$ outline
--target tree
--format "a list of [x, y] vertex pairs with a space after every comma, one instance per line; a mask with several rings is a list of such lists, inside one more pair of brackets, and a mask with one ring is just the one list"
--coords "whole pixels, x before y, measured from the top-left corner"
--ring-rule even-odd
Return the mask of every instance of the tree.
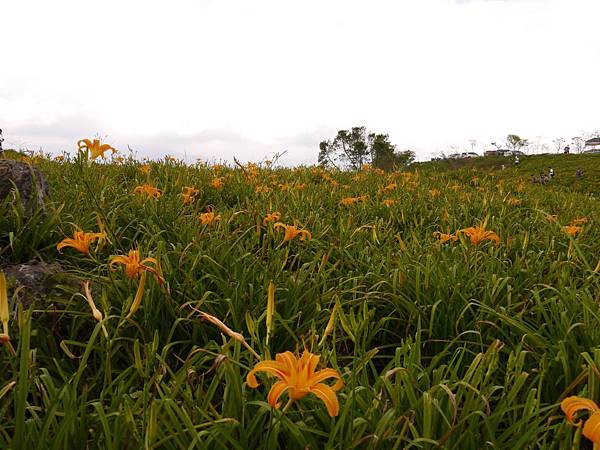
[[581, 153], [585, 144], [585, 139], [580, 136], [576, 136], [572, 138], [571, 143], [574, 147], [577, 154]]
[[341, 169], [347, 167], [353, 170], [360, 170], [366, 163], [385, 170], [391, 170], [398, 166], [408, 164], [414, 160], [415, 156], [414, 152], [408, 150], [396, 153], [395, 145], [391, 143], [387, 134], [366, 133], [366, 127], [355, 127], [350, 130], [340, 130], [334, 139], [329, 141], [322, 141], [319, 146], [318, 163], [323, 166], [333, 166]]
[[477, 140], [475, 139], [470, 139], [469, 141], [471, 148], [472, 152], [474, 152], [475, 147], [477, 144]]
[[509, 148], [514, 151], [519, 150], [520, 150], [525, 147], [529, 144], [527, 140], [522, 138], [515, 134], [509, 134], [506, 138], [506, 143]]
[[555, 139], [554, 138], [553, 142], [555, 146], [557, 154], [558, 153], [560, 153], [563, 149], [565, 144], [565, 140], [561, 137], [559, 137]]
[[340, 165], [348, 165], [353, 169], [360, 169], [369, 158], [369, 154], [365, 127], [355, 127], [350, 130], [340, 130], [332, 141], [322, 141], [319, 146], [320, 150], [318, 159], [319, 165], [332, 165], [341, 168]]

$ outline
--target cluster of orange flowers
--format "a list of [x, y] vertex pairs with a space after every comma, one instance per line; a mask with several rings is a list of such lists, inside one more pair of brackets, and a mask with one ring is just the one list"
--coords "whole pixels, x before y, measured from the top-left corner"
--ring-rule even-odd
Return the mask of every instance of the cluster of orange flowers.
[[[330, 417], [338, 416], [340, 408], [336, 393], [344, 384], [338, 371], [332, 368], [317, 369], [320, 357], [305, 349], [301, 357], [289, 351], [277, 354], [274, 360], [259, 361], [246, 376], [247, 387], [257, 388], [259, 384], [255, 374], [263, 372], [276, 377], [278, 381], [273, 384], [268, 394], [268, 403], [275, 408], [280, 408], [279, 399], [287, 391], [288, 403], [286, 407], [312, 393], [323, 402]], [[140, 281], [127, 317], [131, 317], [141, 306], [147, 272], [162, 286], [165, 282], [158, 259], [151, 257], [142, 258], [138, 249], [128, 251], [128, 255], [117, 255], [110, 258], [108, 268], [112, 271], [123, 265], [126, 277]], [[562, 401], [561, 407], [569, 422], [577, 426], [583, 425], [583, 436], [600, 445], [600, 408], [591, 400], [579, 397], [569, 397]], [[467, 237], [474, 246], [486, 241], [499, 245], [500, 237], [494, 232], [485, 229], [485, 224], [477, 226], [460, 229], [454, 233], [435, 231], [432, 235], [442, 243], [456, 242], [461, 234]], [[89, 255], [91, 245], [97, 241], [100, 246], [107, 238], [102, 228], [99, 233], [75, 231], [72, 238], [66, 238], [57, 244], [58, 251], [70, 247]], [[263, 227], [273, 222], [273, 229], [284, 231], [283, 244], [298, 237], [300, 241], [309, 240], [313, 237], [308, 230], [280, 222], [281, 216], [280, 212], [269, 212], [262, 220]], [[4, 273], [0, 271], [0, 322], [2, 327], [0, 342], [5, 343], [9, 341], [8, 324], [9, 319], [6, 280]], [[104, 156], [105, 151], [117, 152], [114, 148], [97, 140], [84, 139], [78, 142], [79, 149], [88, 151], [93, 159]], [[239, 341], [245, 343], [243, 336], [235, 332], [214, 316], [202, 312], [202, 317], [218, 327], [226, 334]], [[572, 237], [581, 232], [588, 218], [578, 218], [561, 228]], [[135, 188], [134, 192], [152, 198], [161, 197], [161, 191], [148, 183]], [[267, 315], [267, 328], [270, 333], [274, 309], [274, 286], [270, 282]], [[184, 186], [181, 194], [183, 203], [187, 205], [193, 201], [199, 190], [190, 186]], [[204, 225], [211, 225], [222, 218], [211, 210], [199, 215], [199, 220]], [[101, 321], [102, 315], [93, 302], [88, 282], [84, 287], [87, 300], [96, 320]], [[349, 206], [366, 201], [367, 195], [342, 198], [340, 204]], [[211, 186], [219, 190], [223, 185], [223, 177], [216, 177], [211, 182]], [[380, 189], [381, 193], [388, 193], [397, 188], [397, 183], [393, 182]], [[576, 421], [576, 415], [583, 410], [590, 413], [589, 419]], [[505, 199], [510, 206], [518, 205], [521, 201], [510, 196]], [[269, 193], [269, 186], [256, 186], [255, 192]], [[138, 168], [143, 174], [150, 174], [150, 166], [146, 164]], [[323, 178], [333, 185], [338, 185], [328, 174], [322, 173]], [[429, 196], [434, 198], [440, 195], [439, 189], [430, 189]], [[289, 188], [289, 184], [278, 183], [279, 189], [286, 192]], [[390, 206], [396, 202], [391, 199], [383, 199], [383, 205]], [[325, 333], [333, 327], [334, 310]], [[251, 176], [255, 177], [257, 173], [256, 167], [249, 166]], [[332, 386], [323, 382], [331, 379], [337, 380]], [[297, 184], [295, 189], [304, 189], [305, 184]], [[556, 221], [556, 216], [547, 216], [548, 220]], [[479, 181], [475, 176], [471, 181], [476, 185]], [[459, 186], [454, 184], [450, 189], [459, 190]], [[220, 168], [216, 165], [214, 169], [217, 174]], [[406, 176], [405, 181], [415, 182]], [[364, 176], [360, 173], [355, 179]]]
[[341, 205], [348, 206], [354, 205], [360, 202], [362, 202], [366, 201], [367, 197], [368, 196], [362, 195], [361, 196], [353, 197], [349, 197], [343, 198], [340, 202]]
[[440, 243], [444, 243], [450, 241], [455, 243], [458, 239], [460, 234], [466, 235], [469, 239], [472, 245], [476, 246], [485, 241], [493, 241], [497, 246], [500, 242], [500, 238], [495, 232], [486, 230], [483, 224], [475, 227], [470, 227], [458, 230], [453, 234], [447, 233], [447, 234], [437, 231], [433, 232], [434, 237], [440, 240]]
[[[140, 306], [144, 290], [145, 278], [143, 274], [147, 271], [153, 274], [161, 286], [164, 282], [158, 261], [154, 258], [149, 257], [141, 259], [139, 250], [130, 250], [128, 255], [121, 255], [113, 256], [110, 260], [108, 266], [111, 270], [115, 270], [115, 265], [124, 265], [126, 274], [128, 278], [137, 279], [142, 275], [139, 286], [129, 313], [128, 317], [134, 314]], [[90, 244], [96, 240], [103, 241], [106, 239], [106, 235], [103, 231], [99, 233], [88, 233], [80, 231], [75, 231], [73, 238], [66, 238], [56, 245], [59, 251], [66, 247], [71, 247], [82, 253], [90, 254]], [[88, 285], [86, 292], [86, 297], [92, 309], [95, 318], [101, 317], [101, 314], [94, 305]]]
[[281, 218], [281, 214], [278, 212], [271, 212], [273, 213], [269, 213], [264, 217], [262, 223], [265, 227], [268, 223], [273, 222], [278, 222]]
[[567, 225], [562, 227], [562, 230], [570, 236], [574, 237], [583, 231], [583, 227], [581, 226], [589, 221], [589, 219], [584, 217], [585, 218], [580, 218], [574, 219]]
[[383, 187], [379, 190], [380, 193], [385, 194], [390, 193], [396, 189], [397, 187], [397, 183], [395, 182], [393, 182]]

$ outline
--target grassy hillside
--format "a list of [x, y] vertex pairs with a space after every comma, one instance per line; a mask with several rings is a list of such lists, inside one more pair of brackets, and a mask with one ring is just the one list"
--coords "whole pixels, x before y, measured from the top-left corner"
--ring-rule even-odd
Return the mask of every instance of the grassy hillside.
[[[9, 342], [0, 348], [0, 448], [52, 448], [349, 449], [353, 448], [540, 449], [586, 448], [589, 443], [565, 418], [558, 404], [574, 394], [600, 401], [600, 273], [600, 209], [595, 198], [600, 179], [596, 156], [524, 157], [520, 166], [499, 170], [500, 158], [416, 164], [409, 172], [387, 174], [370, 169], [357, 173], [328, 172], [318, 168], [272, 169], [265, 167], [186, 166], [174, 159], [146, 163], [123, 159], [100, 165], [81, 156], [60, 161], [37, 157], [31, 160], [49, 180], [51, 195], [47, 211], [26, 219], [16, 198], [0, 203], [0, 259], [4, 268], [36, 258], [62, 265], [46, 298], [38, 298], [30, 311], [18, 307], [20, 292], [10, 293]], [[302, 353], [305, 349], [320, 356], [316, 370], [330, 368], [325, 384], [332, 387], [339, 375], [344, 386], [335, 391], [299, 384], [307, 375], [291, 376], [282, 365], [290, 356], [279, 356], [279, 363], [264, 363], [287, 351]], [[90, 237], [89, 253], [56, 245], [76, 231], [103, 234]], [[532, 185], [530, 175], [552, 165], [558, 174], [552, 185]], [[137, 249], [145, 264], [126, 268], [113, 258]], [[247, 377], [253, 367], [267, 368], [285, 380], [257, 372], [258, 387]], [[282, 225], [294, 225], [304, 232], [295, 237]], [[480, 240], [473, 233], [479, 224], [489, 233]], [[574, 180], [576, 166], [584, 168], [584, 179]], [[89, 296], [80, 283], [90, 280]]]
[[[539, 177], [542, 170], [547, 176], [549, 168], [554, 168], [556, 175], [552, 184], [556, 186], [579, 192], [600, 194], [600, 154], [577, 154], [568, 155], [558, 154], [556, 155], [534, 155], [521, 157], [519, 166], [514, 166], [514, 157], [487, 157], [468, 159], [446, 160], [421, 163], [416, 166], [421, 170], [428, 173], [447, 173], [452, 174], [471, 169], [481, 170], [487, 173], [503, 172], [497, 175], [502, 178], [515, 180], [521, 178], [531, 182], [531, 176]], [[584, 176], [578, 179], [575, 175], [577, 168], [581, 168]], [[506, 167], [502, 171], [502, 165]]]

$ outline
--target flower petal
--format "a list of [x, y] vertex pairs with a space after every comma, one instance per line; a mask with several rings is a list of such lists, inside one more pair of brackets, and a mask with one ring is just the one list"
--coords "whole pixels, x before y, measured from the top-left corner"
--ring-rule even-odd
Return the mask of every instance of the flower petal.
[[289, 385], [284, 381], [277, 381], [272, 387], [269, 392], [268, 397], [268, 402], [271, 406], [276, 408], [278, 407], [277, 403], [280, 396], [288, 389]]
[[115, 256], [111, 259], [109, 263], [109, 267], [111, 270], [115, 270], [114, 266], [118, 264], [122, 264], [125, 265], [129, 263], [129, 259], [125, 256], [120, 255], [122, 256]]
[[276, 361], [283, 365], [289, 372], [295, 370], [298, 362], [296, 357], [291, 351], [285, 351], [287, 352], [276, 354]]
[[566, 416], [567, 420], [575, 425], [579, 425], [582, 421], [574, 422], [574, 418], [576, 413], [582, 410], [586, 410], [591, 412], [595, 412], [600, 411], [597, 404], [593, 401], [586, 398], [579, 397], [575, 396], [571, 396], [564, 399], [561, 403], [561, 408]]
[[143, 298], [146, 275], [147, 274], [143, 273], [142, 274], [134, 300], [131, 305], [130, 310], [126, 318], [129, 318], [138, 310]]
[[315, 385], [325, 380], [330, 378], [334, 378], [338, 380], [332, 388], [335, 391], [339, 390], [344, 384], [338, 371], [334, 369], [330, 368], [326, 368], [321, 370], [317, 372], [312, 376], [310, 380], [312, 385]]
[[333, 417], [337, 416], [339, 412], [339, 403], [335, 393], [332, 388], [324, 384], [320, 383], [310, 388], [310, 391], [316, 395], [320, 399], [324, 402], [327, 409], [329, 415]]
[[70, 238], [65, 238], [58, 244], [57, 245], [57, 250], [60, 251], [65, 247], [75, 247], [77, 244], [78, 243], [74, 240]]
[[285, 368], [280, 362], [271, 360], [263, 361], [256, 364], [256, 366], [248, 373], [247, 378], [247, 382], [250, 388], [257, 388], [259, 384], [256, 379], [255, 374], [258, 372], [265, 372], [273, 375], [279, 378], [285, 378]]
[[595, 444], [600, 444], [600, 411], [595, 411], [587, 420], [583, 428], [583, 435], [590, 440]]

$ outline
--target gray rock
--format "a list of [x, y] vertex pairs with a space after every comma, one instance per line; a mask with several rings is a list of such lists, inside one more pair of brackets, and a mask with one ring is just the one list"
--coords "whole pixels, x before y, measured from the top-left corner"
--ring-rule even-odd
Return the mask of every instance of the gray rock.
[[36, 168], [26, 163], [18, 161], [0, 159], [0, 202], [2, 201], [14, 191], [16, 187], [24, 207], [26, 216], [30, 216], [38, 208], [44, 209], [45, 200], [49, 193], [48, 183], [40, 171]]
[[13, 280], [11, 292], [8, 292], [11, 296], [14, 289], [18, 289], [18, 298], [25, 308], [28, 308], [31, 304], [44, 298], [54, 287], [57, 283], [51, 278], [64, 270], [58, 262], [46, 263], [42, 261], [33, 260], [26, 263], [9, 265], [0, 268], [9, 280]]

